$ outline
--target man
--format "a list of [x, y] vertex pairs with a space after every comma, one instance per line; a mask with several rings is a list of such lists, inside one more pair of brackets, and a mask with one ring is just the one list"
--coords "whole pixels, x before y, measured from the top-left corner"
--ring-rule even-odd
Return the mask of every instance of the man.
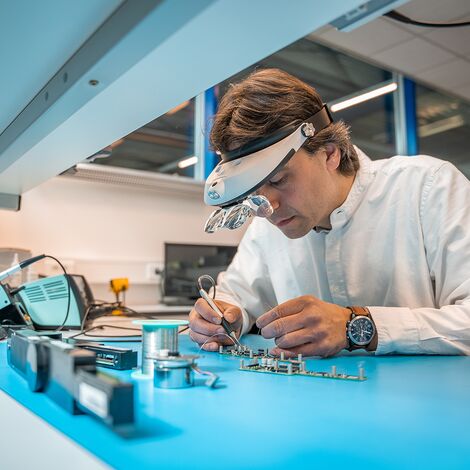
[[[227, 320], [240, 336], [249, 331], [255, 321], [263, 337], [276, 340], [272, 354], [332, 356], [344, 349], [364, 348], [377, 354], [470, 354], [470, 182], [450, 163], [426, 156], [391, 158], [374, 162], [352, 145], [346, 124], [328, 121], [305, 135], [303, 145], [256, 186], [256, 194], [267, 197], [274, 211], [268, 220], [256, 217], [243, 237], [236, 256], [227, 271], [219, 276], [216, 299]], [[266, 136], [269, 144], [262, 156], [257, 143], [251, 161], [263, 166], [270, 158], [269, 153], [280, 146], [272, 135], [287, 127], [304, 126], [318, 118], [323, 106], [320, 96], [312, 87], [280, 70], [260, 70], [232, 87], [222, 99], [211, 132], [211, 143], [222, 158], [248, 146]], [[204, 300], [199, 299], [190, 314], [190, 337], [209, 351], [233, 342], [224, 334], [219, 318]], [[251, 178], [252, 168], [237, 184]], [[210, 197], [217, 198], [221, 195], [216, 191]]]

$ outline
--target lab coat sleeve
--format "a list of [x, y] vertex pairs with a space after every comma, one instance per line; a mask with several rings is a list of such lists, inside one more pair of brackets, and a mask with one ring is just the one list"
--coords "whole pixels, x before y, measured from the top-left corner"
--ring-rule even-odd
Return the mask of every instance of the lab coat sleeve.
[[237, 306], [241, 309], [243, 317], [243, 324], [242, 335], [250, 330], [258, 316], [269, 310], [271, 305], [275, 305], [275, 297], [268, 273], [263, 251], [257, 241], [263, 237], [258, 235], [257, 223], [255, 219], [250, 226], [244, 236], [238, 248], [236, 255], [227, 270], [218, 276], [216, 292], [216, 298]]
[[377, 327], [378, 343], [376, 354], [400, 353], [411, 354], [463, 354], [470, 355], [470, 181], [450, 163], [444, 163], [429, 177], [423, 189], [420, 207], [420, 215], [428, 265], [435, 292], [435, 308], [411, 308], [370, 307], [371, 314]]

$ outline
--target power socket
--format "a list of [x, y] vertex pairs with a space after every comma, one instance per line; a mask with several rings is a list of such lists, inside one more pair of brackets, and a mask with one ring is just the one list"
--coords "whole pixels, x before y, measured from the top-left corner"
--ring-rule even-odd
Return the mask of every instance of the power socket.
[[147, 280], [152, 281], [159, 281], [161, 276], [160, 273], [163, 269], [163, 263], [161, 262], [150, 262], [145, 265], [145, 275]]

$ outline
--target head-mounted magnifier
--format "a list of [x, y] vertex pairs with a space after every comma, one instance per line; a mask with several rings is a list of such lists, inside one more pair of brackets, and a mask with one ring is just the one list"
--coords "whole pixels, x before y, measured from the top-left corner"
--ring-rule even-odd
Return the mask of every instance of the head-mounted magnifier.
[[331, 124], [333, 120], [326, 105], [322, 109], [298, 126], [290, 124], [265, 137], [253, 141], [234, 150], [221, 155], [221, 160], [206, 180], [204, 199], [206, 204], [213, 206], [220, 206], [209, 217], [204, 228], [205, 232], [212, 233], [222, 228], [235, 229], [241, 227], [251, 216], [268, 217], [273, 214], [273, 209], [268, 199], [261, 195], [252, 194], [283, 168], [286, 164], [308, 139]]

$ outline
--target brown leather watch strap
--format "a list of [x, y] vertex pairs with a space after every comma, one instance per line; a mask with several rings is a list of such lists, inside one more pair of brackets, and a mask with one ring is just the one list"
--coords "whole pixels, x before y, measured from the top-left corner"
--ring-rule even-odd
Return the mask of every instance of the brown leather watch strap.
[[370, 316], [370, 312], [368, 308], [367, 307], [359, 306], [348, 306], [347, 308], [351, 310], [354, 314], [359, 315], [361, 315]]

